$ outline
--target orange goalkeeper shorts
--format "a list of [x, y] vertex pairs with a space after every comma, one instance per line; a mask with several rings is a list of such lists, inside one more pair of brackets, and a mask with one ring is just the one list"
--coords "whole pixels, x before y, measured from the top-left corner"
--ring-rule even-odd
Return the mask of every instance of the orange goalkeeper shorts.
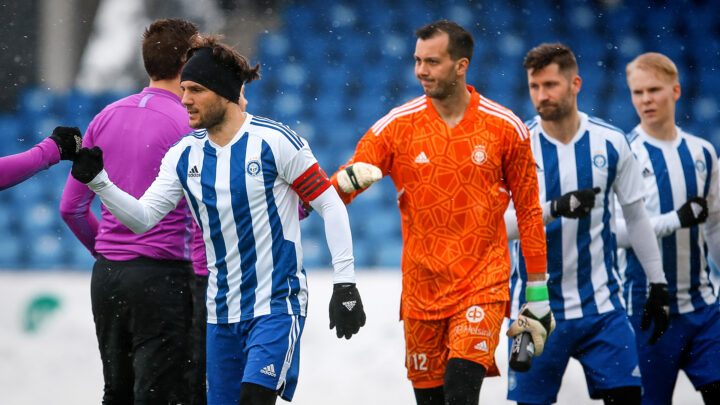
[[472, 306], [448, 318], [430, 321], [414, 319], [404, 319], [404, 332], [406, 344], [406, 367], [408, 371], [408, 377], [414, 388], [430, 388], [442, 386], [448, 358], [462, 358], [481, 364], [487, 369], [486, 376], [498, 376], [499, 372], [495, 364], [494, 353], [499, 341], [499, 336], [506, 308], [506, 302], [500, 302]]

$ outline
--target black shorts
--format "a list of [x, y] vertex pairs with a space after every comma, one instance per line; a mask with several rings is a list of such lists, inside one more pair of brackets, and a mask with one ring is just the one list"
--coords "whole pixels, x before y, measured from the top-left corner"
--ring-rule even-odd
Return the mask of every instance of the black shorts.
[[101, 357], [105, 384], [102, 404], [151, 404], [158, 403], [189, 404], [189, 371], [192, 364], [192, 355], [190, 333], [193, 307], [190, 283], [193, 276], [191, 262], [174, 260], [159, 260], [142, 257], [126, 261], [111, 261], [100, 255], [94, 266], [91, 281], [91, 302]]

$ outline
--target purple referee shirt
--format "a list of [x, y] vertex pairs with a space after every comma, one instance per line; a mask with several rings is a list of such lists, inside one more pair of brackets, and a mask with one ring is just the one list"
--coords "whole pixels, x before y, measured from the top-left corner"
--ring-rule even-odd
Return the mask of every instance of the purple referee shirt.
[[47, 138], [27, 151], [20, 153], [0, 158], [0, 191], [24, 181], [38, 172], [46, 169], [60, 161], [60, 154], [57, 145], [53, 140]]
[[[188, 125], [188, 115], [178, 96], [172, 92], [147, 86], [142, 92], [119, 100], [104, 108], [91, 122], [83, 139], [83, 147], [99, 146], [103, 151], [104, 168], [116, 186], [139, 199], [157, 176], [161, 161], [168, 149], [183, 136], [193, 130]], [[90, 205], [95, 195], [86, 185], [69, 176], [60, 202], [60, 214], [72, 231], [94, 256], [101, 254], [110, 260], [123, 261], [141, 256], [158, 259], [191, 260], [197, 274], [207, 274], [204, 250], [201, 237], [194, 235], [200, 230], [190, 215], [185, 198], [153, 228], [140, 235], [134, 233], [120, 222], [103, 205], [100, 222], [90, 211]]]

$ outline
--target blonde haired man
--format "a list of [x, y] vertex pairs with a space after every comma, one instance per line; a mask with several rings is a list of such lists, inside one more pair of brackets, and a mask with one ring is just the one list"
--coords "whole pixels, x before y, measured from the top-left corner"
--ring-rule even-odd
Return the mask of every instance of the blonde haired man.
[[[661, 251], [664, 271], [668, 282], [671, 320], [668, 330], [654, 345], [647, 345], [648, 333], [640, 328], [643, 304], [646, 299], [646, 279], [632, 249], [620, 249], [619, 255], [624, 262], [625, 284], [624, 292], [631, 321], [635, 327], [644, 392], [643, 404], [670, 404], [678, 372], [682, 369], [702, 395], [706, 404], [720, 404], [720, 313], [717, 299], [709, 279], [708, 253], [716, 263], [720, 257], [720, 201], [718, 197], [718, 162], [715, 150], [709, 142], [685, 132], [675, 124], [675, 105], [681, 95], [678, 70], [670, 58], [658, 53], [644, 53], [627, 65], [626, 72], [633, 104], [641, 121], [627, 137], [641, 166], [644, 186], [644, 202], [652, 221]], [[620, 221], [618, 225], [618, 243], [621, 248], [628, 248], [628, 239], [624, 224]]]

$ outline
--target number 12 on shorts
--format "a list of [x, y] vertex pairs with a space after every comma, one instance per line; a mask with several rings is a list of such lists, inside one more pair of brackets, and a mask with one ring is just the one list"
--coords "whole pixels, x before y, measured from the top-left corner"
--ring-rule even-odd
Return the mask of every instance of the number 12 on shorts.
[[413, 353], [408, 355], [408, 366], [413, 368], [414, 370], [421, 371], [427, 371], [427, 357], [425, 353]]

